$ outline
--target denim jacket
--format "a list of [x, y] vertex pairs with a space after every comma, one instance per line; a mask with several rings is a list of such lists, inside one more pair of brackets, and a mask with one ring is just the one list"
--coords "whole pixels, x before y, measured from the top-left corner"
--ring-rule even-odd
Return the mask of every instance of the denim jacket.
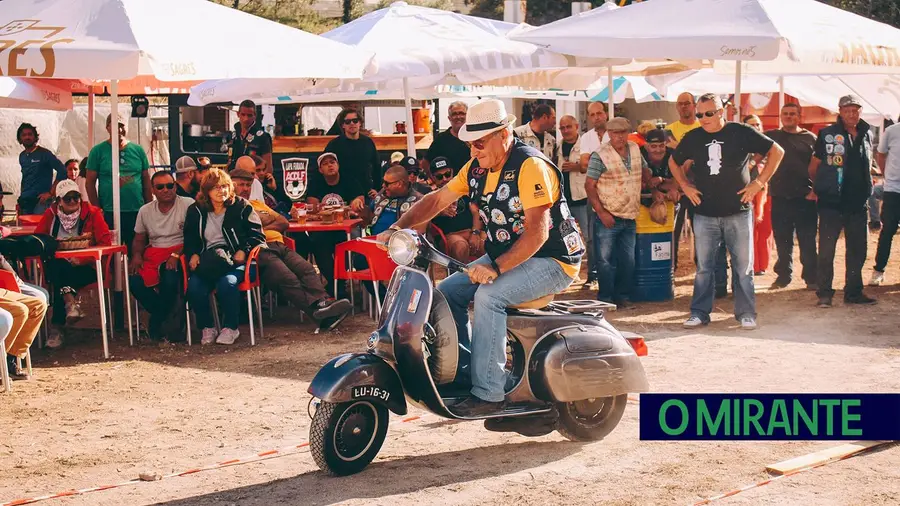
[[834, 124], [821, 130], [817, 142], [816, 157], [823, 155], [818, 149], [820, 144], [824, 141], [824, 155], [818, 168], [813, 186], [814, 191], [820, 202], [837, 204], [841, 202], [841, 194], [845, 170], [851, 157], [851, 150], [856, 150], [862, 163], [862, 167], [855, 170], [865, 170], [868, 183], [868, 195], [872, 190], [872, 180], [868, 175], [873, 159], [873, 138], [870, 126], [867, 122], [860, 120], [857, 129], [857, 136], [855, 145], [841, 119], [839, 118]]

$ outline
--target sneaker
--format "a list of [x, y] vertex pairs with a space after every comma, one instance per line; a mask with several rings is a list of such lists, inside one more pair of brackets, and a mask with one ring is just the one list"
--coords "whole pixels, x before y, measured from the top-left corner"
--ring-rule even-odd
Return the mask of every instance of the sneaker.
[[820, 308], [831, 308], [832, 306], [832, 298], [830, 297], [820, 297], [818, 298], [817, 307]]
[[696, 316], [690, 316], [683, 324], [683, 328], [695, 328], [707, 325], [707, 322], [705, 322], [700, 318]]
[[240, 334], [238, 329], [231, 329], [226, 327], [220, 332], [216, 341], [217, 344], [227, 345], [231, 345], [236, 341]]
[[780, 289], [785, 288], [790, 284], [791, 280], [787, 279], [777, 278], [770, 287], [769, 289], [772, 290]]
[[740, 319], [740, 328], [743, 330], [755, 330], [757, 327], [757, 323], [755, 318], [750, 316], [745, 316]]
[[207, 345], [211, 344], [215, 342], [218, 335], [218, 332], [216, 328], [204, 328], [202, 331], [201, 345]]
[[336, 328], [349, 316], [350, 312], [349, 311], [342, 314], [324, 319], [319, 321], [319, 326], [314, 332], [314, 334], [319, 334], [320, 332], [333, 330]]
[[330, 298], [325, 298], [312, 305], [313, 312], [312, 313], [313, 318], [320, 321], [329, 318], [337, 316], [351, 311], [352, 305], [348, 299], [341, 299], [337, 300]]
[[879, 286], [883, 284], [884, 280], [884, 272], [876, 270], [875, 269], [869, 283], [870, 286]]
[[58, 327], [52, 325], [46, 342], [46, 346], [51, 349], [59, 349], [63, 344], [63, 337], [62, 333]]
[[83, 313], [78, 302], [74, 300], [65, 304], [66, 314], [66, 325], [72, 325], [76, 323], [85, 317], [84, 311]]
[[854, 296], [844, 298], [844, 302], [847, 304], [872, 305], [877, 303], [876, 299], [869, 297], [861, 293]]

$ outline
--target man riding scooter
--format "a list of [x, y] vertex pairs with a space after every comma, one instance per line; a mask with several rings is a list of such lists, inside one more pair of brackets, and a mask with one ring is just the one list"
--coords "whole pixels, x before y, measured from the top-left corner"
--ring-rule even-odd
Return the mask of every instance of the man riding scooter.
[[459, 130], [459, 138], [469, 144], [473, 158], [448, 184], [421, 199], [389, 229], [378, 236], [379, 242], [386, 243], [393, 232], [425, 224], [464, 195], [476, 204], [487, 233], [486, 255], [471, 263], [465, 273], [457, 272], [441, 282], [437, 289], [447, 298], [462, 342], [468, 334], [468, 304], [474, 300], [475, 312], [471, 340], [471, 397], [451, 408], [457, 416], [476, 417], [500, 411], [504, 408], [507, 329], [505, 308], [561, 292], [574, 281], [585, 249], [580, 233], [566, 203], [562, 190], [562, 175], [558, 168], [539, 151], [517, 140], [513, 134], [514, 115], [507, 115], [503, 101], [488, 99], [475, 104], [468, 110], [467, 123]]

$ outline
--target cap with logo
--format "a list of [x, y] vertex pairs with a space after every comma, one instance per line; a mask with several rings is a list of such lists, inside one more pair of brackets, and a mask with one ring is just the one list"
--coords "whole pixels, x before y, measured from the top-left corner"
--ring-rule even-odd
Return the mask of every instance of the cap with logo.
[[431, 167], [432, 172], [433, 172], [447, 168], [453, 169], [450, 166], [449, 161], [446, 157], [440, 156], [435, 158], [432, 162]]
[[338, 160], [337, 155], [331, 152], [325, 152], [318, 156], [317, 161], [317, 165], [321, 165], [322, 164], [322, 160], [328, 157], [332, 157], [337, 162]]
[[78, 193], [80, 196], [80, 190], [76, 182], [68, 179], [66, 179], [59, 182], [56, 187], [56, 193], [57, 197], [63, 197], [72, 192]]
[[178, 159], [175, 165], [176, 169], [176, 173], [183, 173], [188, 172], [192, 170], [197, 170], [197, 167], [193, 159], [189, 156], [185, 155]]
[[418, 173], [420, 169], [418, 162], [416, 158], [411, 156], [407, 156], [402, 160], [401, 165], [406, 169], [408, 173]]
[[665, 131], [661, 129], [656, 128], [651, 130], [645, 135], [645, 139], [647, 143], [665, 143], [666, 136], [665, 135]]
[[861, 99], [855, 95], [845, 95], [839, 99], [839, 107], [851, 106], [855, 106], [862, 107]]

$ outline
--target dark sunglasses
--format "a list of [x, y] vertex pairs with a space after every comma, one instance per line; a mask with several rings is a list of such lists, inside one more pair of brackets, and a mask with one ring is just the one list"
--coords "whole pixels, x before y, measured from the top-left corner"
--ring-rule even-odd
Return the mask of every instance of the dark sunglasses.
[[343, 120], [343, 124], [347, 125], [352, 124], [356, 124], [360, 122], [360, 119], [358, 118], [350, 118], [352, 119], [347, 119]]
[[699, 112], [695, 114], [696, 118], [701, 119], [705, 116], [706, 117], [712, 117], [716, 115], [719, 111], [718, 109], [713, 111], [708, 111], [704, 113], [699, 113]]
[[480, 151], [485, 149], [485, 143], [488, 141], [500, 131], [496, 131], [480, 139], [471, 142], [467, 142], [467, 144], [470, 149], [473, 147]]
[[401, 179], [400, 180], [392, 181], [383, 180], [383, 184], [385, 187], [389, 186], [393, 184], [400, 183], [404, 180]]
[[162, 191], [164, 189], [172, 190], [175, 186], [175, 183], [167, 183], [165, 184], [156, 184], [154, 188], [158, 191]]
[[80, 195], [76, 194], [74, 195], [68, 195], [61, 197], [62, 201], [68, 204], [73, 202], [77, 202], [81, 199]]
[[448, 172], [437, 173], [433, 174], [433, 177], [437, 180], [451, 179], [452, 178], [452, 174], [448, 171]]

